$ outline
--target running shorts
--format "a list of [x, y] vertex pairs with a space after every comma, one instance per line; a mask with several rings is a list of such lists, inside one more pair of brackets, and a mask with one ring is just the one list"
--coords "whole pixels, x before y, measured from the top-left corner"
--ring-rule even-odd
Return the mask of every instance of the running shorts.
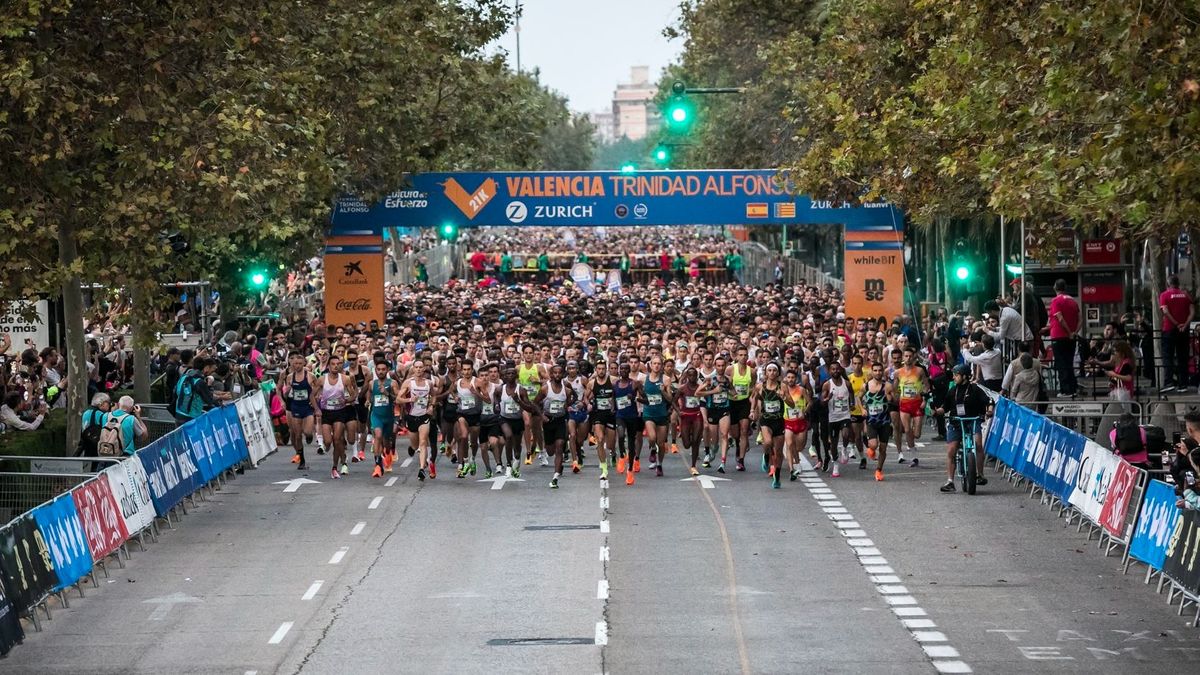
[[522, 417], [511, 418], [505, 417], [501, 417], [501, 424], [508, 426], [513, 436], [518, 436], [522, 435], [525, 429], [524, 421]]
[[459, 414], [459, 418], [465, 419], [469, 428], [480, 427], [480, 414]]
[[900, 399], [899, 404], [899, 410], [902, 414], [906, 414], [914, 416], [923, 416], [924, 400], [919, 397], [916, 398]]
[[600, 423], [608, 429], [615, 430], [616, 428], [616, 420], [614, 414], [611, 412], [605, 412], [595, 411], [591, 413], [589, 420], [589, 427], [593, 426]]
[[480, 438], [486, 439], [490, 439], [494, 438], [503, 439], [503, 432], [498, 419], [485, 424], [481, 423], [479, 432]]
[[322, 410], [322, 425], [332, 425], [336, 423], [348, 423], [356, 419], [356, 414], [353, 407], [349, 406], [334, 410]]
[[770, 430], [773, 437], [777, 437], [782, 435], [784, 430], [784, 420], [781, 418], [773, 418], [771, 419], [764, 419], [760, 420], [760, 427]]
[[865, 435], [867, 439], [878, 439], [881, 446], [886, 446], [891, 438], [893, 429], [891, 424], [875, 424], [867, 423], [865, 426]]
[[429, 424], [430, 423], [430, 419], [429, 415], [414, 416], [410, 415], [405, 415], [405, 425], [409, 432], [414, 434], [418, 433], [420, 428]]
[[748, 398], [741, 400], [730, 400], [729, 405], [729, 412], [731, 419], [731, 423], [737, 424], [744, 420], [749, 419], [750, 415], [750, 402]]
[[362, 403], [357, 403], [354, 407], [356, 419], [361, 424], [367, 424], [370, 419], [370, 411], [366, 405]]
[[557, 441], [561, 440], [565, 442], [568, 438], [568, 432], [566, 418], [550, 418], [543, 423], [543, 437], [547, 447]]
[[807, 419], [800, 418], [796, 419], [784, 419], [784, 429], [793, 433], [803, 433], [809, 430], [809, 424]]
[[652, 423], [659, 427], [665, 427], [669, 423], [669, 419], [666, 415], [662, 417], [652, 417], [644, 418], [643, 422], [643, 426], [648, 423]]

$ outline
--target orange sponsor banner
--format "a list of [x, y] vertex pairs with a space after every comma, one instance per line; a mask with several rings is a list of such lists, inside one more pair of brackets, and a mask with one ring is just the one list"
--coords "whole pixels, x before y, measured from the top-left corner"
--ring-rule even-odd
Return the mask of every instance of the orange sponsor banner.
[[851, 248], [847, 246], [844, 257], [845, 283], [845, 311], [847, 315], [856, 318], [882, 319], [889, 321], [903, 313], [904, 301], [904, 271], [902, 251], [897, 249], [877, 250]]
[[383, 326], [385, 319], [384, 288], [385, 284], [384, 261], [381, 236], [371, 237], [332, 237], [327, 240], [324, 258], [325, 283], [324, 294], [326, 323], [331, 327], [340, 325], [376, 322]]

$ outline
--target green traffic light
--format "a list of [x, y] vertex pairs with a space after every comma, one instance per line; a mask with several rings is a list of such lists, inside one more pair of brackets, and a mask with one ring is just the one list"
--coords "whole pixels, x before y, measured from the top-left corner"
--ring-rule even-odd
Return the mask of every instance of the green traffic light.
[[666, 146], [660, 146], [655, 150], [654, 157], [657, 163], [664, 164], [670, 160], [670, 153]]
[[686, 132], [690, 126], [693, 120], [693, 113], [690, 101], [685, 96], [675, 96], [669, 102], [666, 109], [666, 116], [667, 126], [672, 130], [678, 132]]
[[267, 275], [262, 271], [257, 270], [250, 273], [249, 278], [250, 286], [255, 289], [260, 289], [266, 286], [268, 279]]
[[459, 229], [457, 223], [445, 223], [439, 227], [439, 237], [445, 241], [453, 241], [457, 239]]
[[968, 266], [959, 264], [955, 270], [955, 275], [958, 280], [963, 281], [967, 280], [970, 276], [970, 270]]
[[633, 173], [637, 170], [637, 166], [631, 162], [627, 162], [620, 167], [620, 171], [623, 173]]

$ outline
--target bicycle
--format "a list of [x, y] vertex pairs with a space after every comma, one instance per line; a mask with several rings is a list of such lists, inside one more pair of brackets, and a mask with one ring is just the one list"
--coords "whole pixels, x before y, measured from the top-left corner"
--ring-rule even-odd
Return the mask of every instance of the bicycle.
[[[976, 450], [974, 430], [983, 418], [977, 417], [957, 417], [952, 420], [960, 426], [961, 438], [955, 459], [957, 476], [960, 480], [963, 492], [969, 495], [976, 495], [978, 473], [976, 464], [978, 460]], [[971, 430], [969, 433], [965, 422], [971, 422]]]

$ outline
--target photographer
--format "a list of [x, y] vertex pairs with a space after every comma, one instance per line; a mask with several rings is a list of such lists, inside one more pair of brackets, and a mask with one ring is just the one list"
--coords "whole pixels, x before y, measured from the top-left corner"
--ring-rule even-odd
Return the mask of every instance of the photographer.
[[42, 423], [47, 410], [45, 403], [40, 401], [35, 403], [27, 400], [28, 393], [17, 390], [10, 390], [5, 394], [3, 404], [0, 408], [0, 423], [9, 428], [24, 431], [32, 431], [38, 429]]
[[119, 437], [123, 454], [130, 457], [135, 454], [137, 441], [145, 439], [148, 432], [146, 426], [141, 418], [141, 407], [135, 404], [133, 398], [129, 396], [124, 396], [119, 399], [117, 409], [111, 413], [110, 421], [116, 420], [119, 425]]
[[228, 393], [222, 392], [218, 395], [213, 392], [210, 385], [210, 379], [217, 370], [217, 361], [204, 356], [196, 356], [190, 368], [180, 379], [175, 390], [175, 404], [172, 411], [179, 427], [203, 414], [205, 410], [215, 407], [219, 402], [230, 398]]

